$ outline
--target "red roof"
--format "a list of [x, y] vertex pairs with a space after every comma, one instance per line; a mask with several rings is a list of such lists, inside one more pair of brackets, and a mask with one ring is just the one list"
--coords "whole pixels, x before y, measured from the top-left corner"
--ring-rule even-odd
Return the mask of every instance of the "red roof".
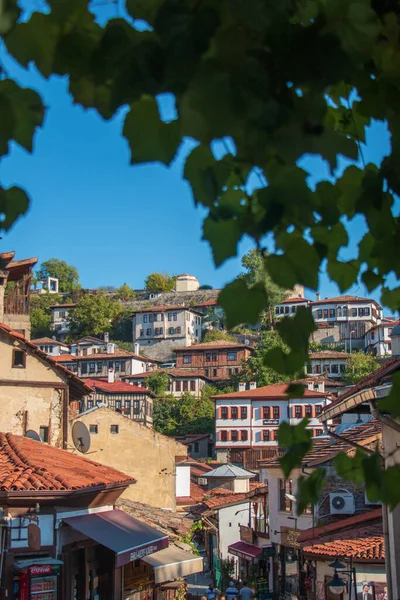
[[[213, 399], [245, 398], [252, 399], [256, 399], [260, 400], [265, 399], [286, 400], [288, 399], [287, 390], [290, 383], [280, 383], [261, 387], [250, 390], [241, 391], [212, 396]], [[302, 398], [325, 398], [329, 396], [329, 394], [321, 392], [305, 389]]]
[[[197, 369], [183, 369], [171, 368], [169, 369], [157, 369], [156, 372], [159, 373], [166, 373], [172, 377], [183, 378], [199, 377], [205, 380], [212, 380], [203, 374], [201, 370]], [[154, 370], [141, 373], [138, 373], [131, 375], [124, 376], [124, 379], [141, 379], [151, 377], [155, 372]]]
[[61, 342], [48, 337], [42, 337], [44, 338], [40, 338], [36, 339], [30, 341], [36, 345], [44, 345], [42, 344], [48, 345], [53, 344], [51, 345], [56, 345], [68, 347], [70, 345], [64, 342]]
[[72, 362], [84, 360], [93, 361], [103, 359], [111, 359], [132, 358], [137, 359], [144, 362], [149, 362], [156, 363], [161, 361], [138, 355], [129, 351], [118, 349], [116, 348], [113, 353], [108, 353], [104, 352], [100, 353], [94, 353], [87, 355], [63, 355], [52, 357], [58, 362]]
[[317, 351], [309, 353], [309, 359], [312, 360], [319, 359], [317, 360], [324, 359], [341, 359], [348, 360], [346, 359], [350, 357], [350, 354], [345, 352], [326, 350], [320, 350], [322, 351]]
[[252, 348], [246, 345], [237, 342], [231, 341], [214, 341], [212, 342], [206, 342], [199, 344], [192, 345], [187, 347], [180, 348], [176, 348], [173, 352], [186, 352], [194, 350], [202, 350], [206, 351], [210, 349], [216, 349], [216, 350], [220, 349], [247, 348], [248, 350], [252, 350]]
[[[245, 502], [258, 494], [266, 494], [268, 491], [268, 485], [259, 482], [255, 482], [250, 484], [250, 488], [248, 492], [235, 492], [222, 488], [215, 488], [205, 494], [207, 494], [203, 499], [202, 503], [203, 507], [201, 508], [208, 510], [224, 508], [224, 507]], [[204, 477], [207, 477], [206, 473]]]
[[311, 304], [312, 306], [322, 304], [348, 303], [372, 303], [376, 305], [379, 309], [383, 308], [373, 299], [360, 297], [349, 295], [344, 295], [330, 298], [326, 298], [319, 300], [312, 301]]
[[320, 538], [325, 535], [332, 534], [344, 529], [357, 526], [377, 519], [382, 518], [382, 508], [380, 507], [373, 510], [365, 512], [345, 518], [341, 518], [338, 520], [318, 527], [314, 527], [302, 531], [298, 537], [297, 541], [301, 543], [306, 542]]
[[136, 309], [132, 312], [137, 313], [141, 313], [156, 312], [154, 313], [163, 312], [169, 312], [181, 310], [184, 310], [197, 313], [199, 311], [195, 311], [193, 307], [182, 305], [170, 305], [172, 306], [164, 305], [153, 306], [155, 307], [140, 308]]
[[76, 303], [66, 303], [64, 304], [58, 304], [52, 305], [48, 308], [54, 309], [59, 308], [74, 308], [76, 305]]
[[394, 327], [400, 324], [400, 320], [382, 320], [380, 324], [375, 325], [368, 330], [365, 335], [367, 335], [370, 331], [383, 327]]
[[292, 298], [288, 298], [279, 303], [278, 305], [282, 304], [286, 304], [288, 303], [292, 304], [297, 303], [308, 303], [309, 301], [308, 299], [300, 297], [290, 297]]
[[143, 395], [144, 394], [154, 396], [153, 392], [145, 388], [120, 381], [116, 381], [112, 383], [100, 378], [99, 379], [93, 378], [86, 378], [85, 383], [89, 386], [98, 390], [108, 393], [114, 393], [135, 394], [133, 395], [139, 394]]
[[0, 492], [30, 491], [40, 493], [44, 491], [56, 491], [61, 492], [78, 490], [102, 486], [119, 485], [128, 485], [136, 482], [133, 478], [113, 468], [105, 466], [87, 459], [79, 454], [74, 454], [25, 437], [17, 436], [10, 433], [0, 433]]

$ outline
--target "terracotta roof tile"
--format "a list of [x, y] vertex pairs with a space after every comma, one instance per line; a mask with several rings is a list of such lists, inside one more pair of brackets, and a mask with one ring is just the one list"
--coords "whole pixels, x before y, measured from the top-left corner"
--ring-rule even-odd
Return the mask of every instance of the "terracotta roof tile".
[[116, 348], [113, 353], [109, 353], [103, 352], [99, 353], [95, 353], [87, 355], [63, 355], [52, 357], [57, 362], [73, 362], [85, 360], [88, 361], [92, 361], [104, 359], [109, 359], [109, 360], [125, 358], [134, 358], [146, 362], [157, 363], [161, 361], [135, 354], [129, 351], [123, 350]]
[[[281, 383], [260, 387], [252, 390], [248, 390], [213, 396], [214, 399], [231, 398], [242, 398], [257, 399], [272, 398], [276, 400], [288, 400], [287, 391], [289, 384], [287, 383]], [[325, 398], [330, 395], [324, 392], [312, 391], [305, 388], [303, 397], [308, 398]]]
[[171, 540], [175, 540], [188, 533], [194, 521], [181, 513], [170, 511], [122, 498], [117, 501], [117, 507], [148, 525], [157, 529], [168, 535]]
[[145, 388], [120, 381], [116, 381], [111, 383], [106, 380], [99, 378], [100, 379], [92, 378], [88, 378], [84, 380], [86, 384], [95, 389], [108, 393], [141, 394], [141, 395], [145, 394], [155, 396], [153, 392]]
[[87, 459], [80, 455], [71, 453], [28, 438], [14, 435], [10, 433], [0, 433], [0, 491], [6, 492], [23, 491], [71, 491], [100, 486], [123, 484], [128, 485], [135, 482], [133, 478], [113, 468], [102, 465]]
[[334, 351], [328, 350], [321, 350], [323, 351], [318, 351], [309, 353], [309, 358], [310, 360], [317, 359], [346, 359], [350, 357], [350, 354], [345, 352]]
[[335, 303], [341, 302], [346, 303], [371, 303], [375, 304], [378, 308], [382, 308], [375, 300], [368, 298], [359, 297], [350, 295], [342, 295], [342, 296], [320, 299], [322, 300], [316, 300], [311, 302], [311, 305], [315, 305]]
[[382, 519], [382, 508], [378, 506], [378, 508], [344, 518], [340, 516], [336, 521], [317, 527], [313, 527], [302, 531], [297, 539], [301, 543], [306, 543], [312, 540], [319, 539], [326, 535], [332, 535], [338, 532], [342, 532], [350, 528], [351, 529], [357, 526], [363, 525], [370, 522]]
[[31, 341], [33, 344], [38, 345], [42, 344], [49, 345], [49, 344], [62, 346], [69, 347], [69, 344], [65, 343], [66, 342], [61, 342], [48, 337], [42, 337], [44, 338], [40, 338], [32, 340]]
[[198, 351], [201, 350], [216, 349], [220, 349], [245, 348], [252, 350], [253, 348], [244, 344], [239, 343], [234, 341], [228, 341], [220, 341], [204, 342], [200, 344], [196, 344], [182, 348], [177, 348], [173, 351], [178, 352], [186, 352], [194, 350]]
[[300, 297], [292, 297], [285, 299], [281, 302], [279, 304], [284, 304], [291, 303], [289, 304], [298, 303], [308, 303], [309, 301], [308, 299]]

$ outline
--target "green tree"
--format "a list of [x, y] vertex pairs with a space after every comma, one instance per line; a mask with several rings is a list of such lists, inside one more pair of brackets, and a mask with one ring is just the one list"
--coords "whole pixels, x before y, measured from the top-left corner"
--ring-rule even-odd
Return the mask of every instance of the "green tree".
[[133, 342], [130, 342], [117, 339], [113, 336], [113, 340], [118, 347], [119, 349], [124, 350], [131, 352], [133, 352]]
[[164, 273], [155, 272], [148, 275], [145, 281], [145, 289], [154, 292], [169, 292], [174, 290], [175, 286], [176, 276], [172, 276], [168, 274]]
[[266, 269], [265, 260], [267, 253], [263, 253], [256, 249], [251, 249], [242, 259], [242, 265], [245, 271], [238, 276], [251, 287], [260, 283], [264, 286], [267, 296], [266, 308], [262, 312], [260, 316], [261, 325], [273, 326], [275, 311], [275, 306], [283, 301], [287, 295], [287, 291], [283, 288], [276, 284], [274, 282]]
[[132, 300], [135, 298], [136, 294], [133, 288], [128, 285], [128, 284], [125, 283], [115, 290], [115, 298], [123, 301], [127, 301]]
[[153, 429], [165, 435], [177, 435], [178, 425], [180, 422], [180, 417], [179, 400], [171, 395], [168, 395], [155, 399], [153, 403]]
[[36, 294], [32, 295], [31, 300], [30, 318], [31, 322], [31, 338], [33, 339], [43, 337], [47, 337], [55, 334], [54, 330], [51, 330], [51, 322], [52, 318], [50, 306], [61, 302], [60, 296], [53, 294], [43, 293], [45, 294]]
[[199, 290], [212, 290], [213, 288], [213, 286], [206, 284], [199, 286]]
[[123, 309], [119, 301], [110, 298], [107, 294], [102, 291], [92, 294], [84, 294], [81, 298], [69, 317], [70, 329], [69, 339], [73, 340], [86, 335], [100, 335], [111, 331], [115, 322], [117, 322], [123, 311]]
[[148, 388], [153, 392], [159, 397], [163, 397], [166, 393], [169, 388], [169, 375], [164, 371], [160, 371], [156, 370], [148, 377], [147, 382]]
[[374, 356], [368, 353], [360, 352], [353, 352], [350, 356], [347, 361], [345, 374], [344, 376], [346, 381], [353, 384], [359, 381], [359, 380], [375, 371], [380, 366]]
[[227, 332], [223, 330], [217, 329], [211, 329], [206, 331], [205, 336], [204, 334], [203, 342], [226, 341], [234, 341], [234, 338]]
[[213, 401], [210, 396], [219, 393], [217, 389], [212, 386], [206, 386], [202, 390], [200, 398], [197, 398], [189, 392], [184, 392], [179, 402], [180, 416], [178, 426], [178, 430], [180, 434], [199, 433], [213, 433], [214, 429], [214, 420], [215, 406]]
[[62, 260], [55, 258], [42, 262], [36, 273], [36, 278], [39, 280], [48, 277], [54, 277], [58, 279], [60, 292], [71, 292], [81, 288], [79, 280], [79, 274], [77, 268], [69, 264]]

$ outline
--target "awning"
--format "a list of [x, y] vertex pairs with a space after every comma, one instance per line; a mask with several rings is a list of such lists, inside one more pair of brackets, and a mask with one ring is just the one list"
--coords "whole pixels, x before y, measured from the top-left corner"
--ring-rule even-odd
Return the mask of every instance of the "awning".
[[251, 562], [255, 559], [260, 557], [262, 555], [263, 549], [260, 547], [245, 543], [246, 542], [236, 542], [228, 547], [228, 552], [234, 555]]
[[203, 558], [183, 550], [173, 545], [153, 555], [144, 557], [142, 560], [154, 568], [155, 583], [160, 583], [169, 581], [195, 573], [203, 571]]
[[123, 565], [159, 551], [168, 547], [168, 536], [161, 532], [145, 524], [121, 510], [111, 510], [62, 519], [65, 523], [80, 533], [113, 551], [116, 555], [116, 568]]

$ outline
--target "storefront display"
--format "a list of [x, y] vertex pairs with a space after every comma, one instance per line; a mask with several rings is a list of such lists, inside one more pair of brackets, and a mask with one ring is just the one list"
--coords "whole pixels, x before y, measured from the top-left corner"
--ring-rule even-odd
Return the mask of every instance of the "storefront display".
[[13, 600], [60, 600], [60, 584], [61, 568], [62, 562], [50, 558], [47, 562], [45, 558], [39, 563], [37, 558], [35, 561], [20, 561], [15, 563], [16, 573], [14, 578], [13, 595]]

